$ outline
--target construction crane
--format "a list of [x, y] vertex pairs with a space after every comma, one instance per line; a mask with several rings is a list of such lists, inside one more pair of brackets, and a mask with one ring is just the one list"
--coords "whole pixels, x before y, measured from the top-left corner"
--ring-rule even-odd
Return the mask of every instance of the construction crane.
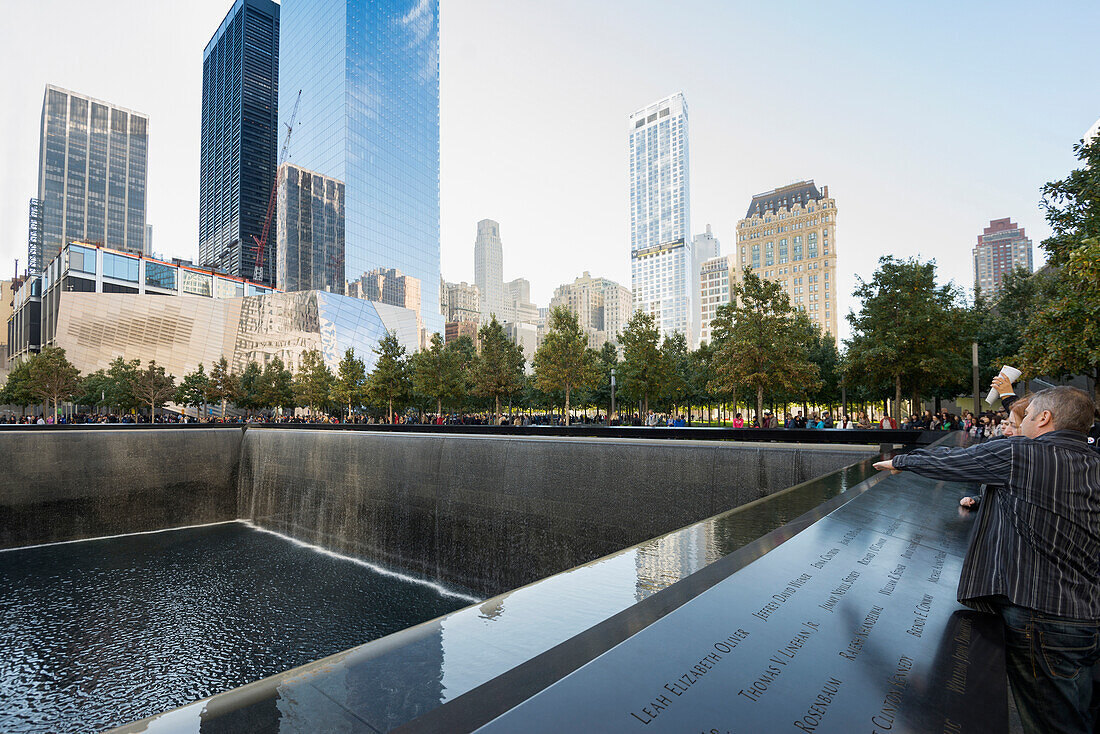
[[286, 161], [288, 149], [299, 106], [302, 90], [299, 89], [292, 113], [286, 126], [286, 135], [274, 175], [264, 226], [260, 238], [253, 236], [255, 244], [255, 256], [254, 281], [263, 282], [264, 257], [273, 216], [274, 216], [277, 198], [278, 174], [278, 168]]

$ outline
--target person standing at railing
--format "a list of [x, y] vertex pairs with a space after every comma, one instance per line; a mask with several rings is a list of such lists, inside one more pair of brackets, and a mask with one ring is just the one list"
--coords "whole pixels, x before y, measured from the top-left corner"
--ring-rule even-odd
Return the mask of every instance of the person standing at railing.
[[965, 606], [999, 615], [1005, 624], [1007, 675], [1026, 732], [1092, 732], [1092, 668], [1100, 658], [1100, 454], [1090, 449], [1085, 438], [1093, 423], [1096, 407], [1090, 395], [1071, 387], [1055, 387], [1035, 393], [1020, 427], [1022, 436], [959, 448], [920, 449], [874, 464], [877, 469], [910, 471], [939, 480], [984, 483], [988, 487], [960, 574], [957, 598]]

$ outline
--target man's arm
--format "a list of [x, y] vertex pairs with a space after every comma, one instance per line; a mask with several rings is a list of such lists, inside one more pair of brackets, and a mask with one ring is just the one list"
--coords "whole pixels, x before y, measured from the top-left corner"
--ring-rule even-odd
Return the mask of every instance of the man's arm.
[[912, 471], [923, 476], [948, 481], [960, 481], [1002, 485], [1007, 483], [1010, 472], [1012, 445], [1010, 439], [985, 443], [965, 448], [918, 449], [908, 453], [896, 456], [890, 461], [876, 463], [875, 468]]

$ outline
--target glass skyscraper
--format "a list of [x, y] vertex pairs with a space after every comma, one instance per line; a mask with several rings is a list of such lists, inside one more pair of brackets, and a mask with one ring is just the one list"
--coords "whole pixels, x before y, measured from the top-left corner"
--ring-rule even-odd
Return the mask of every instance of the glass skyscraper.
[[440, 254], [439, 200], [439, 0], [284, 0], [281, 7], [280, 121], [285, 123], [300, 89], [301, 100], [287, 162], [345, 182], [346, 278], [355, 279], [372, 270], [395, 268], [418, 279], [422, 285], [421, 316], [428, 332], [443, 331], [443, 319], [439, 312]]
[[286, 291], [319, 290], [344, 293], [345, 227], [345, 186], [342, 182], [284, 163], [278, 171], [278, 215], [274, 235], [277, 246], [277, 288]]
[[632, 287], [635, 309], [652, 314], [662, 337], [678, 331], [684, 334], [690, 347], [695, 344], [698, 313], [698, 290], [695, 286], [697, 271], [690, 234], [689, 187], [688, 108], [681, 92], [639, 110], [630, 116], [630, 192]]
[[38, 189], [39, 214], [38, 251], [31, 260], [44, 267], [69, 241], [84, 241], [133, 252], [142, 253], [145, 235], [148, 133], [148, 117], [142, 114], [51, 85], [46, 85], [42, 110]]
[[278, 79], [279, 69], [279, 5], [271, 0], [237, 0], [204, 50], [200, 166], [199, 262], [204, 266], [271, 284], [275, 276], [274, 254], [275, 250], [274, 220], [263, 255], [258, 263], [256, 240], [261, 238], [276, 171]]

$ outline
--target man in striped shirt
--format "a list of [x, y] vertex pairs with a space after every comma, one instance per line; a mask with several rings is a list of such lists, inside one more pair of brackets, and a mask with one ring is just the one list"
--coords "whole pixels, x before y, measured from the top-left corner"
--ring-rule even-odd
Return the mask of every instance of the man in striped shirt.
[[876, 464], [876, 468], [909, 471], [940, 480], [989, 484], [963, 566], [958, 589], [958, 601], [970, 607], [999, 614], [1005, 623], [1008, 673], [1021, 721], [1028, 732], [1091, 732], [1092, 667], [1100, 657], [1100, 454], [1089, 449], [1085, 437], [1092, 424], [1095, 405], [1088, 393], [1070, 387], [1055, 387], [1035, 394], [1021, 426], [1022, 436], [955, 449], [920, 449]]

